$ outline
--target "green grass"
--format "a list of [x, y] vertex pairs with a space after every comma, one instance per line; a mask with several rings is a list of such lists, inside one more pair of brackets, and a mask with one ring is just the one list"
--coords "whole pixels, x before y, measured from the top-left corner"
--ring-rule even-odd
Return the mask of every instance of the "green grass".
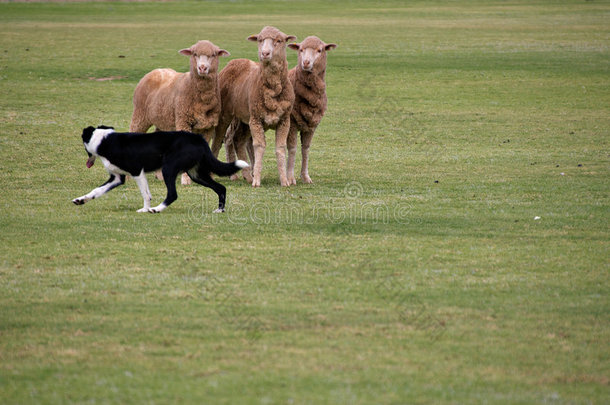
[[[0, 4], [0, 388], [0, 403], [67, 403], [440, 404], [602, 404], [610, 402], [609, 263], [610, 2], [602, 1], [510, 1], [436, 1], [238, 2]], [[256, 58], [256, 50], [245, 38], [268, 23], [300, 38], [313, 34], [340, 46], [327, 57], [329, 109], [313, 141], [310, 172], [316, 184], [280, 188], [270, 131], [261, 189], [223, 180], [228, 188], [228, 212], [213, 216], [217, 200], [211, 189], [178, 187], [179, 199], [161, 215], [136, 214], [142, 200], [134, 182], [80, 208], [69, 202], [107, 179], [100, 165], [87, 171], [80, 136], [82, 127], [104, 123], [128, 129], [134, 86], [145, 73], [160, 66], [185, 71], [189, 62], [176, 51], [205, 38], [232, 52], [230, 58]], [[164, 197], [164, 185], [151, 181], [154, 205]], [[290, 66], [296, 63], [295, 53], [288, 50]], [[109, 82], [89, 79], [122, 76]]]

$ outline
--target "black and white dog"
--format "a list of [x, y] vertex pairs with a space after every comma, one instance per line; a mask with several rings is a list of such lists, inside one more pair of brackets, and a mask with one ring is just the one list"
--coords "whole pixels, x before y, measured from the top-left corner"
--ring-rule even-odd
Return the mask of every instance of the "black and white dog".
[[[71, 201], [77, 205], [81, 205], [106, 193], [116, 187], [124, 184], [126, 175], [131, 175], [137, 183], [143, 198], [144, 205], [138, 212], [160, 213], [177, 199], [175, 180], [180, 172], [186, 172], [193, 181], [214, 190], [219, 196], [219, 206], [214, 212], [225, 212], [226, 188], [211, 178], [211, 172], [220, 176], [229, 176], [248, 166], [246, 162], [240, 160], [230, 163], [224, 163], [217, 160], [211, 152], [208, 144], [201, 135], [185, 132], [122, 133], [114, 131], [113, 127], [101, 126], [95, 128], [91, 126], [83, 129], [82, 140], [89, 156], [87, 167], [93, 166], [96, 157], [100, 157], [110, 177], [107, 182], [87, 194]], [[167, 198], [156, 207], [150, 207], [151, 197], [145, 173], [161, 169], [167, 189]]]

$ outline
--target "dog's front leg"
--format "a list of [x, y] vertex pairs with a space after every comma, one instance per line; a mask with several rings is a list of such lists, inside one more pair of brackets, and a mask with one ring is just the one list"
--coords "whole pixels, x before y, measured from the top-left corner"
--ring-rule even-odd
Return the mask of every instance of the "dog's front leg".
[[140, 190], [143, 200], [143, 208], [136, 211], [140, 213], [145, 212], [150, 212], [150, 203], [152, 198], [144, 171], [143, 169], [139, 175], [133, 177], [137, 184]]
[[89, 201], [100, 197], [114, 188], [124, 184], [125, 180], [125, 175], [111, 174], [109, 180], [100, 186], [92, 190], [92, 191], [85, 195], [72, 200], [73, 203], [77, 205], [82, 205]]

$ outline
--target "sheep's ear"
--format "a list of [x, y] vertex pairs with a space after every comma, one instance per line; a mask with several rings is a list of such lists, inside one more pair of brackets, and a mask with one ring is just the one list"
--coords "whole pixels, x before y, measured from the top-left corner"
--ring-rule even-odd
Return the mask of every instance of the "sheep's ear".
[[297, 39], [297, 37], [292, 35], [288, 35], [285, 37], [285, 41], [287, 42], [296, 41]]
[[328, 51], [336, 48], [339, 45], [332, 43], [328, 44], [325, 44], [325, 50]]
[[179, 53], [185, 56], [191, 56], [192, 54], [192, 50], [190, 48], [186, 48], [179, 51]]
[[300, 47], [300, 44], [296, 43], [292, 43], [287, 45], [288, 47], [288, 48], [292, 49], [296, 51], [298, 51]]
[[227, 51], [223, 49], [220, 49], [218, 52], [218, 56], [230, 56], [230, 53]]
[[258, 41], [258, 35], [252, 35], [248, 37], [247, 40], [255, 42]]

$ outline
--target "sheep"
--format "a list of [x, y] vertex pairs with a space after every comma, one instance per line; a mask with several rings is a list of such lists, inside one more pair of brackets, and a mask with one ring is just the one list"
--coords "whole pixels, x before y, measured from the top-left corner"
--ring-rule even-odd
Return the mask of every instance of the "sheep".
[[[309, 150], [314, 133], [326, 110], [327, 104], [327, 98], [325, 90], [326, 52], [337, 47], [334, 43], [326, 44], [316, 36], [310, 36], [299, 44], [289, 44], [288, 47], [298, 51], [298, 64], [288, 72], [289, 79], [294, 88], [295, 100], [291, 114], [291, 123], [287, 143], [288, 148], [287, 179], [290, 184], [296, 184], [294, 173], [295, 160], [297, 144], [297, 133], [300, 132], [302, 153], [301, 177], [304, 183], [313, 183], [308, 171]], [[241, 159], [246, 159], [244, 149], [247, 148], [252, 165], [252, 154], [250, 150], [248, 128], [234, 121], [228, 131], [226, 140], [227, 160], [234, 160], [234, 149], [236, 149]], [[250, 173], [244, 170], [243, 175], [247, 180]], [[235, 174], [232, 179], [236, 178]]]
[[212, 147], [213, 153], [217, 156], [225, 137], [226, 130], [234, 118], [249, 126], [252, 137], [254, 160], [252, 187], [259, 187], [260, 183], [263, 157], [266, 145], [265, 134], [266, 129], [276, 129], [276, 157], [281, 186], [289, 186], [286, 176], [286, 142], [290, 125], [290, 115], [294, 98], [293, 87], [289, 80], [286, 56], [286, 45], [288, 41], [296, 40], [295, 36], [283, 34], [278, 28], [266, 26], [256, 35], [249, 36], [247, 40], [258, 42], [258, 63], [245, 59], [236, 59], [229, 62], [219, 75], [219, 84], [222, 106], [221, 114]]
[[[179, 73], [172, 69], [157, 69], [150, 72], [141, 79], [135, 89], [133, 99], [134, 108], [130, 128], [130, 132], [146, 132], [153, 124], [157, 130], [168, 131], [186, 131], [202, 134], [208, 143], [213, 137], [214, 129], [218, 123], [221, 106], [218, 85], [218, 65], [220, 56], [230, 56], [229, 52], [218, 47], [209, 41], [202, 40], [190, 47], [179, 51], [180, 54], [190, 57], [190, 71], [185, 73]], [[190, 179], [183, 173], [182, 184], [190, 184]]]
[[288, 180], [291, 184], [297, 184], [294, 175], [295, 158], [297, 146], [297, 132], [300, 132], [302, 157], [301, 172], [301, 177], [304, 183], [313, 183], [308, 172], [309, 150], [314, 133], [326, 111], [327, 105], [326, 87], [325, 78], [327, 57], [326, 52], [337, 47], [334, 43], [327, 44], [315, 36], [309, 36], [299, 44], [289, 44], [289, 48], [298, 51], [298, 65], [289, 71], [289, 78], [294, 87], [295, 99], [291, 116], [291, 125], [287, 140], [288, 152], [287, 174]]

